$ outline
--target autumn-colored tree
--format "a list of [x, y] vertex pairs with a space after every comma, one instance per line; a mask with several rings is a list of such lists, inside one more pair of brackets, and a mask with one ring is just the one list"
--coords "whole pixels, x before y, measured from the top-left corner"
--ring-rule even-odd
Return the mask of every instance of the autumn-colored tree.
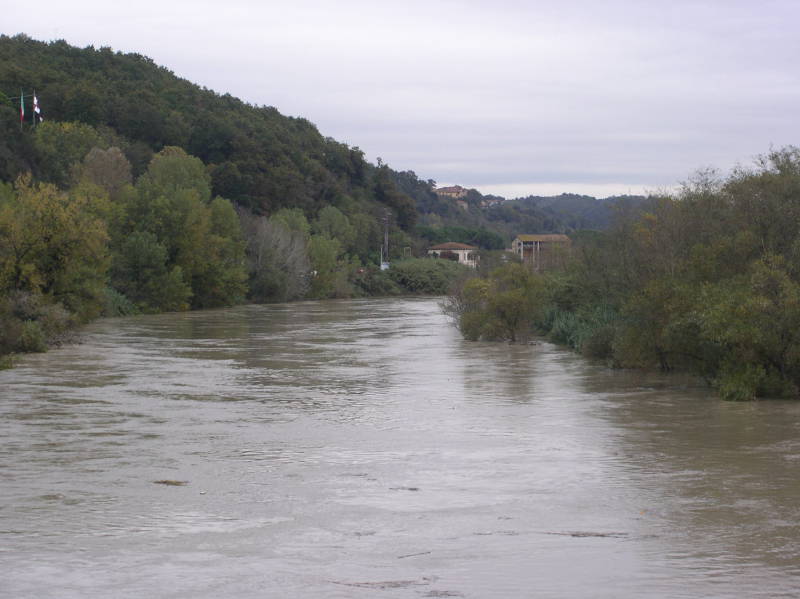
[[49, 297], [85, 319], [95, 316], [101, 311], [103, 289], [108, 262], [107, 243], [108, 239], [105, 222], [97, 215], [103, 212], [105, 198], [61, 192], [52, 184], [33, 184], [28, 176], [17, 180], [13, 193], [4, 195], [0, 201], [0, 289], [6, 292], [21, 291]]

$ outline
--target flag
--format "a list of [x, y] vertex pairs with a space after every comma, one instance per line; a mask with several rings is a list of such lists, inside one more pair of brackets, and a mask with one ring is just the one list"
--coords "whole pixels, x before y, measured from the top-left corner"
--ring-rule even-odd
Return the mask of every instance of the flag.
[[21, 90], [20, 99], [20, 123], [21, 125], [24, 120], [24, 113], [25, 115], [24, 106], [24, 96], [22, 91]]
[[37, 116], [40, 123], [43, 119], [35, 91], [34, 90], [33, 99], [33, 106], [34, 116], [33, 118], [35, 123]]

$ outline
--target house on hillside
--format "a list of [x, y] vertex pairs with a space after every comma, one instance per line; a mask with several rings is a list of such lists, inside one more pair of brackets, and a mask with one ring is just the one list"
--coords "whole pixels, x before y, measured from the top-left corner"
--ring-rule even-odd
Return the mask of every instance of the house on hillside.
[[478, 257], [477, 252], [479, 248], [466, 244], [454, 242], [448, 242], [433, 246], [428, 249], [428, 255], [443, 258], [450, 259], [474, 268], [477, 267]]
[[468, 190], [459, 185], [454, 186], [446, 187], [439, 188], [434, 191], [437, 195], [451, 198], [455, 199], [459, 199], [464, 197], [468, 194]]
[[480, 204], [482, 208], [489, 208], [501, 204], [504, 200], [500, 198], [482, 198]]
[[512, 243], [512, 252], [520, 258], [523, 263], [528, 264], [535, 270], [546, 270], [564, 265], [571, 246], [571, 241], [568, 236], [561, 234], [555, 234], [533, 235], [523, 234], [517, 236]]

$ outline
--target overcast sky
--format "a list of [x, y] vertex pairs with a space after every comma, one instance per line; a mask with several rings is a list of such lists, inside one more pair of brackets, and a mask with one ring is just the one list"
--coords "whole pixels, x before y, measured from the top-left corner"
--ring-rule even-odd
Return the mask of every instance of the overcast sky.
[[[25, 33], [38, 40], [64, 39], [75, 45], [111, 46], [115, 50], [145, 54], [183, 78], [255, 104], [274, 105], [284, 114], [309, 118], [323, 134], [361, 148], [372, 162], [379, 156], [396, 170], [414, 170], [419, 177], [507, 196], [577, 192], [603, 197], [615, 193], [634, 193], [672, 187], [700, 168], [711, 166], [726, 171], [737, 164], [750, 164], [755, 156], [790, 144], [800, 145], [800, 2], [796, 0], [544, 1], [484, 0], [460, 1], [294, 0], [290, 1], [196, 0], [113, 2], [106, 0], [40, 0], [24, 9], [17, 1], [1, 0], [3, 34]], [[40, 102], [46, 111], [46, 89], [40, 89]]]

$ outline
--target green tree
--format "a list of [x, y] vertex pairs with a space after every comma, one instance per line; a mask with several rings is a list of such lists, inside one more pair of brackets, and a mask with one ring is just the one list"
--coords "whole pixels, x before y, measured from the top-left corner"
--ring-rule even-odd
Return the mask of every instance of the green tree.
[[167, 268], [171, 273], [174, 266], [180, 267], [183, 279], [191, 287], [191, 307], [202, 308], [230, 305], [243, 299], [246, 289], [245, 282], [247, 278], [244, 261], [244, 244], [235, 211], [229, 201], [221, 198], [210, 199], [210, 180], [201, 162], [177, 148], [166, 148], [154, 157], [147, 171], [136, 183], [136, 193], [121, 197], [125, 204], [125, 224], [121, 227], [122, 239], [137, 231], [151, 233], [167, 252]]
[[311, 227], [302, 210], [298, 208], [282, 208], [274, 213], [270, 218], [271, 221], [282, 224], [288, 231], [300, 233], [307, 241], [311, 233]]
[[48, 296], [55, 302], [59, 302], [85, 320], [99, 314], [102, 306], [102, 295], [108, 263], [107, 244], [108, 239], [105, 223], [96, 215], [104, 210], [96, 205], [103, 200], [88, 195], [63, 193], [50, 184], [32, 184], [29, 178], [20, 178], [13, 194], [4, 193], [0, 201], [0, 284], [5, 292], [20, 291]]
[[337, 288], [337, 280], [340, 276], [340, 269], [341, 265], [339, 259], [342, 249], [341, 244], [337, 240], [321, 235], [312, 235], [309, 241], [308, 250], [309, 258], [311, 262], [312, 272], [310, 296], [314, 298], [327, 298], [335, 295]]
[[154, 156], [149, 165], [147, 171], [137, 182], [137, 187], [146, 198], [151, 199], [161, 196], [171, 197], [182, 191], [194, 191], [199, 201], [203, 203], [209, 202], [211, 198], [211, 178], [201, 160], [186, 153], [183, 149], [176, 147], [166, 147]]
[[119, 252], [115, 258], [112, 270], [112, 284], [143, 312], [176, 311], [188, 309], [192, 293], [190, 287], [183, 279], [183, 273], [179, 266], [169, 267], [167, 263], [167, 250], [152, 233], [137, 231], [126, 238], [122, 244]]
[[348, 251], [353, 245], [355, 238], [355, 231], [347, 216], [334, 206], [325, 206], [319, 213], [317, 218], [314, 222], [312, 228], [314, 234], [323, 236], [339, 241], [344, 251]]
[[36, 127], [34, 135], [34, 143], [37, 155], [41, 178], [63, 188], [68, 185], [73, 175], [73, 169], [82, 162], [93, 147], [103, 148], [108, 146], [109, 142], [91, 125], [78, 122], [56, 122], [46, 121]]
[[79, 176], [105, 189], [111, 197], [117, 196], [123, 187], [132, 183], [132, 166], [121, 150], [117, 147], [111, 147], [106, 150], [94, 147], [85, 155]]
[[545, 306], [546, 288], [543, 278], [534, 274], [522, 265], [512, 263], [501, 267], [491, 273], [489, 278], [474, 278], [467, 280], [461, 289], [456, 291], [449, 304], [449, 311], [456, 319], [462, 333], [467, 339], [474, 340], [482, 339], [491, 340], [526, 341], [533, 332], [536, 322], [542, 319]]
[[209, 224], [206, 231], [201, 264], [194, 266], [192, 284], [194, 296], [193, 306], [204, 308], [226, 306], [242, 302], [246, 294], [245, 246], [236, 212], [229, 200], [217, 197], [209, 205]]
[[246, 243], [247, 266], [248, 270], [250, 298], [257, 302], [282, 302], [303, 298], [308, 291], [311, 267], [308, 256], [306, 235], [301, 231], [291, 230], [286, 227], [283, 220], [256, 216], [241, 209], [239, 214]]

